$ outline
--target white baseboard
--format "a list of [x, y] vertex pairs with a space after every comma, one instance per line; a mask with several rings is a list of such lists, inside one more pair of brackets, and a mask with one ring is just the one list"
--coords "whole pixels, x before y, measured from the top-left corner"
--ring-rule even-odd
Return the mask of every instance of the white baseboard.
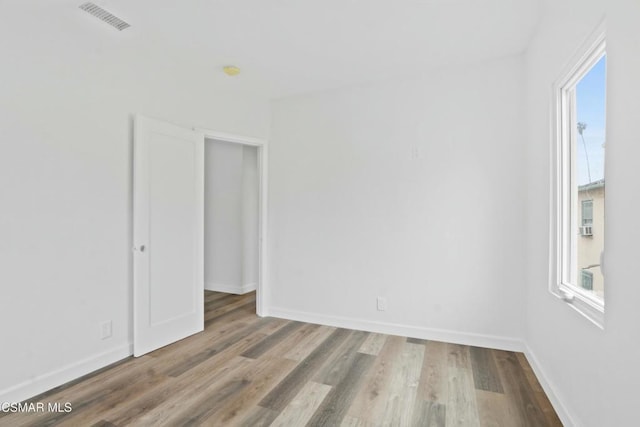
[[132, 355], [132, 344], [126, 344], [121, 346], [97, 355], [76, 362], [54, 371], [38, 376], [12, 387], [0, 391], [0, 402], [20, 402], [33, 397], [109, 365]]
[[525, 348], [523, 341], [519, 339], [472, 333], [468, 333], [398, 324], [349, 318], [336, 316], [329, 316], [321, 314], [298, 311], [275, 307], [271, 307], [266, 310], [265, 316], [275, 317], [317, 324], [364, 331], [394, 335], [473, 346], [520, 352]]
[[205, 283], [205, 289], [207, 290], [228, 293], [241, 295], [256, 290], [258, 284], [254, 283], [250, 283], [242, 285], [216, 284], [218, 283]]
[[567, 409], [557, 395], [555, 388], [549, 380], [545, 372], [529, 346], [525, 344], [525, 348], [524, 352], [527, 359], [543, 389], [561, 421], [565, 427], [572, 427], [577, 425]]

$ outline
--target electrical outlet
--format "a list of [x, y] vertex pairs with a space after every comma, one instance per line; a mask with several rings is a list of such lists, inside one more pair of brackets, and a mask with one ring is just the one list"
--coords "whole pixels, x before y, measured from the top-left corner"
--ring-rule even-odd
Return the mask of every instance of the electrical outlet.
[[382, 297], [377, 297], [377, 310], [380, 311], [386, 311], [387, 309], [387, 302], [386, 298]]
[[110, 320], [108, 321], [102, 322], [100, 326], [101, 328], [101, 339], [106, 339], [111, 337], [112, 335], [112, 321]]

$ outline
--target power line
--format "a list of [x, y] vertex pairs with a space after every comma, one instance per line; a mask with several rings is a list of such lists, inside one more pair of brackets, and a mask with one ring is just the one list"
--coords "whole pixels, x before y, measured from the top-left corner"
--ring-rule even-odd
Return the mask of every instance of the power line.
[[590, 165], [588, 153], [583, 133], [587, 126], [587, 124], [583, 122], [578, 122], [577, 125], [578, 132], [581, 137], [582, 140], [585, 153], [587, 168], [589, 184], [590, 183], [592, 182], [590, 170]]

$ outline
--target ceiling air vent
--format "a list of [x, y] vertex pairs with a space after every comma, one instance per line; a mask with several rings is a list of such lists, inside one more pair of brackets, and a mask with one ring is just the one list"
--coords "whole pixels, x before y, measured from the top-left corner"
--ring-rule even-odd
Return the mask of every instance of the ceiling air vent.
[[131, 25], [124, 21], [105, 10], [95, 4], [90, 2], [87, 2], [79, 6], [79, 8], [103, 21], [108, 24], [121, 31], [129, 27]]

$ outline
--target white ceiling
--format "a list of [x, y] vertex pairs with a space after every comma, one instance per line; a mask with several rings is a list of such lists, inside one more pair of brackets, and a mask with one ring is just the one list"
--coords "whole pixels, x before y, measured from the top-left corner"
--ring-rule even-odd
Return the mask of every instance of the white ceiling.
[[[130, 70], [148, 69], [149, 78], [160, 75], [168, 76], [175, 67], [191, 67], [195, 76], [211, 80], [211, 85], [233, 90], [254, 91], [275, 98], [294, 94], [391, 78], [414, 76], [425, 70], [445, 65], [470, 63], [519, 53], [524, 50], [533, 33], [539, 15], [538, 0], [97, 0], [93, 1], [131, 24], [132, 28], [119, 32], [78, 9], [83, 0], [0, 0], [0, 47], [16, 56], [48, 56], [68, 66], [89, 61]], [[231, 79], [218, 71], [225, 64], [235, 64], [243, 70], [239, 77]]]

